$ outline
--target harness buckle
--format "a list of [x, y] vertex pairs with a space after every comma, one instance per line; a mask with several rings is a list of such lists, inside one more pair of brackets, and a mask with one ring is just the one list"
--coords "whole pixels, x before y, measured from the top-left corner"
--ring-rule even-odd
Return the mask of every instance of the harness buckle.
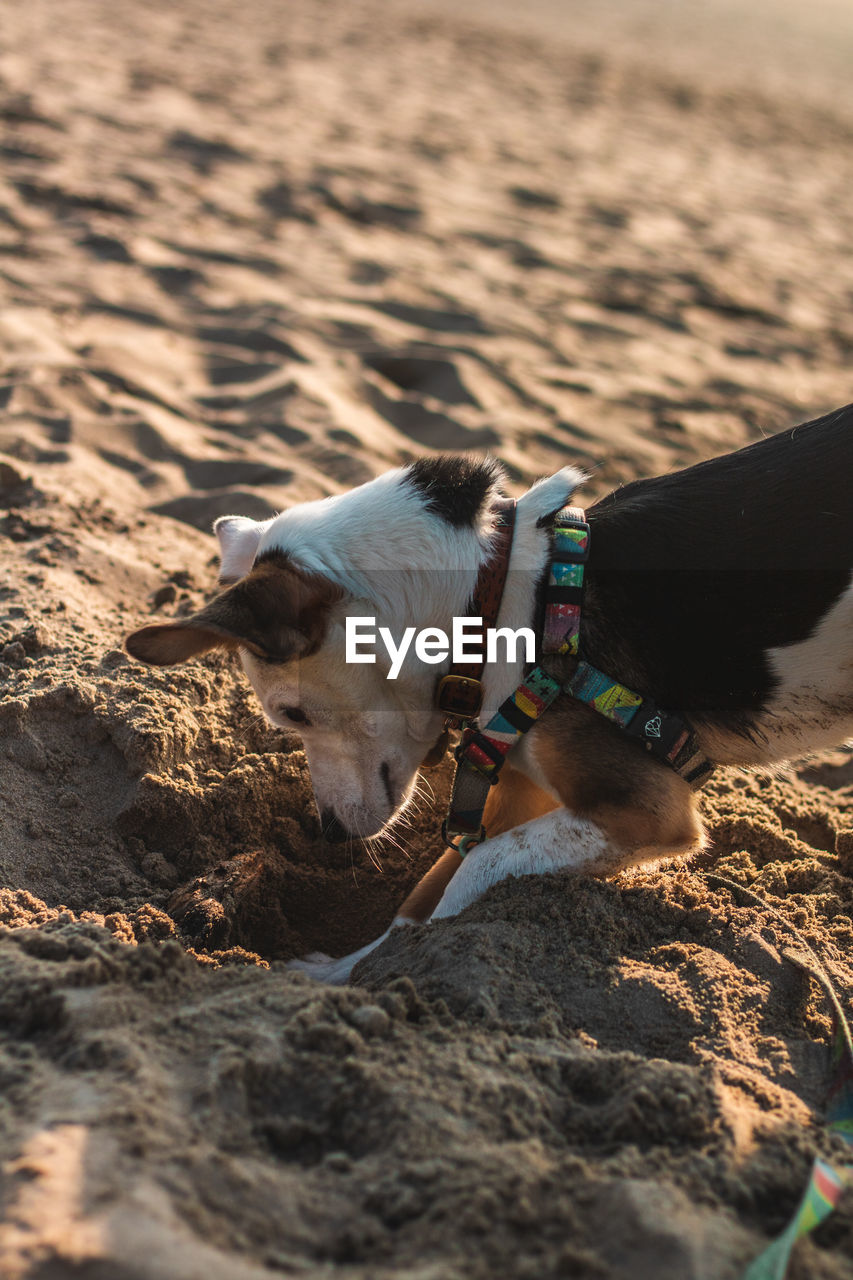
[[470, 847], [483, 842], [486, 838], [485, 827], [481, 825], [478, 833], [459, 833], [452, 837], [448, 834], [447, 825], [447, 818], [442, 823], [441, 833], [444, 843], [464, 858]]
[[481, 709], [483, 698], [483, 689], [480, 680], [470, 677], [450, 673], [444, 676], [439, 682], [436, 694], [437, 708], [447, 716], [460, 720], [469, 720], [475, 718]]

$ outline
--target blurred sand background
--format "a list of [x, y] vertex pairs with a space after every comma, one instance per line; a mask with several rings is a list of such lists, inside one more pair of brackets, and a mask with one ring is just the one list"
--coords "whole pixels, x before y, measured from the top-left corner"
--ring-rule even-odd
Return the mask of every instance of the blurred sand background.
[[[829, 1019], [824, 997], [781, 958], [787, 928], [702, 878], [711, 867], [764, 895], [822, 956], [845, 999], [852, 982], [853, 756], [845, 748], [768, 777], [720, 776], [702, 798], [713, 846], [708, 856], [602, 882], [556, 877], [501, 886], [456, 921], [394, 935], [342, 992], [315, 987], [282, 964], [309, 949], [342, 952], [376, 935], [440, 848], [435, 815], [425, 811], [378, 871], [365, 852], [322, 843], [299, 739], [268, 730], [232, 661], [220, 656], [162, 673], [131, 664], [120, 644], [140, 621], [196, 609], [216, 580], [212, 519], [228, 511], [256, 516], [345, 488], [426, 451], [470, 449], [500, 456], [515, 488], [570, 461], [591, 471], [587, 502], [620, 482], [712, 456], [850, 401], [853, 11], [842, 3], [532, 3], [265, 2], [31, 0], [2, 6], [0, 54], [0, 1275], [48, 1280], [258, 1280], [259, 1276], [733, 1280], [796, 1206], [816, 1150], [838, 1157], [821, 1126]], [[848, 1195], [836, 1217], [798, 1247], [791, 1280], [836, 1280], [853, 1275], [853, 1204]]]
[[[490, 25], [533, 34], [579, 48], [603, 49], [648, 62], [668, 72], [721, 88], [741, 89], [746, 85], [786, 98], [793, 106], [799, 97], [848, 113], [853, 105], [849, 73], [853, 55], [853, 14], [845, 0], [821, 0], [805, 5], [795, 0], [755, 0], [747, 5], [734, 0], [530, 0], [522, 7], [509, 0], [468, 0], [461, 13]], [[428, 0], [426, 10], [459, 14], [461, 9], [445, 0]]]

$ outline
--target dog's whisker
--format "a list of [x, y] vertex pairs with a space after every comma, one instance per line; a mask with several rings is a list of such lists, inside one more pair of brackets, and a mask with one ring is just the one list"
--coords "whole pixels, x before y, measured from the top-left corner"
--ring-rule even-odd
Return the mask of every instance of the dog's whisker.
[[405, 814], [401, 815], [399, 821], [414, 827], [414, 819], [419, 819], [423, 817], [424, 813], [432, 813], [433, 806], [426, 805], [414, 801]]
[[237, 744], [242, 747], [245, 747], [251, 734], [258, 731], [267, 731], [271, 727], [268, 720], [262, 712], [258, 711], [251, 713], [248, 721], [241, 727], [235, 730], [234, 737]]
[[394, 848], [404, 856], [407, 860], [411, 860], [411, 854], [409, 848], [399, 839], [395, 833], [385, 832], [385, 838], [391, 845]]
[[364, 838], [362, 842], [366, 853], [371, 863], [380, 873], [384, 873], [384, 868], [378, 855], [377, 848], [381, 848], [381, 843], [376, 836]]
[[410, 797], [410, 803], [417, 807], [422, 807], [424, 803], [432, 804], [435, 798], [428, 796], [416, 786], [412, 789]]
[[245, 745], [247, 739], [251, 731], [254, 727], [254, 716], [253, 719], [247, 724], [237, 729], [234, 735], [237, 742], [241, 745]]
[[378, 872], [383, 873], [384, 869], [379, 858], [372, 848], [367, 849], [369, 860]]
[[435, 792], [428, 778], [422, 773], [417, 773], [413, 789], [413, 794], [424, 798], [431, 803], [435, 801]]

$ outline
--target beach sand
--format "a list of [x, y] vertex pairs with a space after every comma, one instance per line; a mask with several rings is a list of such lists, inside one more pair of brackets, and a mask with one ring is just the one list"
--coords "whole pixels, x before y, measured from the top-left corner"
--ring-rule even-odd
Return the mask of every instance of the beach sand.
[[[216, 583], [212, 519], [229, 511], [256, 517], [349, 487], [416, 456], [445, 449], [493, 453], [515, 489], [569, 462], [588, 470], [587, 503], [622, 482], [708, 458], [851, 400], [853, 99], [838, 60], [853, 38], [840, 5], [751, 7], [748, 22], [719, 0], [700, 36], [661, 3], [533, 8], [523, 24], [511, 9], [333, 0], [26, 3], [5, 9], [0, 54], [0, 844], [0, 1274], [9, 1280], [256, 1280], [268, 1276], [489, 1280], [733, 1280], [794, 1211], [816, 1152], [843, 1159], [822, 1126], [830, 1020], [822, 992], [780, 955], [799, 928], [846, 997], [853, 984], [853, 753], [845, 747], [766, 777], [724, 772], [702, 794], [710, 851], [603, 882], [562, 875], [502, 884], [457, 920], [394, 934], [341, 991], [315, 985], [283, 963], [314, 948], [340, 954], [376, 936], [441, 847], [437, 816], [449, 773], [432, 775], [437, 802], [375, 866], [366, 851], [323, 843], [298, 737], [270, 730], [233, 659], [216, 654], [177, 670], [147, 670], [121, 651], [130, 629], [198, 608]], [[796, 1251], [790, 1280], [853, 1277], [853, 1199]], [[784, 918], [705, 880], [709, 870], [750, 887]]]

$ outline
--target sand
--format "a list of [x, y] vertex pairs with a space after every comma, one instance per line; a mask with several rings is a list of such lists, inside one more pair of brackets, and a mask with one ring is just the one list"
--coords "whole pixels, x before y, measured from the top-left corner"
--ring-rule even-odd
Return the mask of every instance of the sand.
[[[831, 0], [820, 6], [797, 80], [790, 5], [765, 33], [759, 75], [677, 38], [666, 6], [589, 7], [577, 29], [467, 11], [364, 0], [129, 3], [33, 0], [4, 8], [0, 68], [0, 1274], [12, 1280], [259, 1280], [260, 1276], [733, 1280], [798, 1203], [813, 1154], [840, 1155], [821, 1125], [830, 1016], [822, 993], [779, 954], [793, 940], [779, 919], [704, 879], [713, 869], [764, 896], [820, 954], [845, 1001], [853, 983], [853, 752], [843, 748], [767, 777], [722, 773], [703, 794], [711, 851], [602, 882], [563, 875], [503, 884], [453, 922], [394, 934], [342, 991], [319, 987], [283, 965], [315, 947], [338, 954], [373, 938], [441, 847], [435, 815], [449, 777], [431, 776], [438, 799], [382, 857], [322, 843], [299, 738], [268, 729], [233, 660], [215, 654], [177, 671], [148, 671], [122, 654], [122, 637], [147, 618], [189, 613], [214, 587], [213, 518], [228, 511], [257, 516], [345, 488], [426, 451], [467, 448], [500, 456], [515, 489], [569, 461], [589, 469], [588, 501], [618, 483], [711, 456], [849, 401], [853, 342], [850, 208], [853, 102], [838, 69]], [[853, 1199], [796, 1252], [791, 1280], [853, 1277]], [[732, 26], [730, 46], [745, 58], [757, 36]], [[718, 0], [718, 36], [734, 9]]]

